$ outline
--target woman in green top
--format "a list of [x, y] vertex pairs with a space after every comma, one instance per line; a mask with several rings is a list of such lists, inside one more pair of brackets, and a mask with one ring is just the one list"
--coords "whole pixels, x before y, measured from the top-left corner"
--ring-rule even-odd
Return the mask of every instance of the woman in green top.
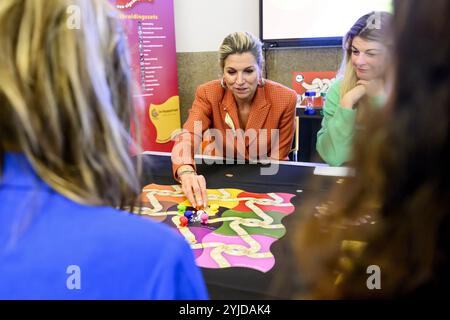
[[333, 166], [338, 166], [349, 160], [355, 126], [361, 112], [371, 99], [375, 98], [375, 104], [383, 104], [381, 99], [384, 95], [385, 81], [389, 63], [391, 42], [390, 31], [392, 16], [386, 12], [373, 12], [360, 17], [343, 39], [343, 60], [337, 76], [337, 80], [328, 90], [321, 130], [318, 132], [316, 148], [321, 157], [329, 164]]

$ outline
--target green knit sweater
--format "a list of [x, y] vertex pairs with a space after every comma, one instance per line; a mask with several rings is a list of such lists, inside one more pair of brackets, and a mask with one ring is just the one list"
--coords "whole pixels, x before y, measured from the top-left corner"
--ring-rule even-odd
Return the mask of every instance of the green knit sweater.
[[339, 166], [349, 159], [354, 131], [354, 127], [356, 116], [356, 110], [343, 108], [340, 104], [341, 99], [340, 94], [341, 81], [336, 81], [329, 89], [326, 96], [326, 102], [323, 109], [323, 118], [320, 130], [317, 135], [317, 141], [316, 148], [323, 160], [332, 166]]
[[[324, 116], [322, 121], [321, 128], [317, 135], [317, 141], [316, 148], [323, 160], [332, 166], [339, 166], [350, 159], [351, 155], [353, 135], [354, 135], [357, 110], [344, 108], [340, 104], [341, 97], [340, 95], [341, 81], [337, 80], [329, 89], [326, 96], [326, 102], [323, 111]], [[374, 105], [380, 106], [384, 104], [384, 97], [380, 96], [373, 99]]]

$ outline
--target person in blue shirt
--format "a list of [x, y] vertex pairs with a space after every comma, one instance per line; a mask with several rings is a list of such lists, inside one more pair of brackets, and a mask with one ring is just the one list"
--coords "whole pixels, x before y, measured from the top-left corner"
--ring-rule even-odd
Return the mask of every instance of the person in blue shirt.
[[[68, 2], [63, 0], [3, 0], [0, 9], [1, 46], [0, 66], [0, 299], [208, 299], [207, 293], [200, 269], [195, 264], [193, 253], [185, 239], [167, 226], [115, 208], [137, 207], [140, 190], [137, 168], [129, 153], [131, 140], [127, 129], [131, 119], [132, 91], [125, 40], [116, 16], [106, 1], [92, 1], [72, 0], [81, 14], [71, 17], [68, 13]], [[78, 27], [76, 22], [68, 20], [80, 18]]]

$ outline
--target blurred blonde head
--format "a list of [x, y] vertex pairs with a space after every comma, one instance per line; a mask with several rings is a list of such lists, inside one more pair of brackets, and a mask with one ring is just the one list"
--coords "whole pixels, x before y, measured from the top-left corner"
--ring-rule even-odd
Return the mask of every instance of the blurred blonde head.
[[[113, 9], [106, 1], [60, 0], [1, 0], [0, 5], [0, 46], [2, 51], [0, 58], [0, 162], [5, 151], [18, 151], [23, 152], [39, 175], [57, 191], [78, 202], [89, 204], [104, 204], [118, 206], [135, 197], [140, 189], [135, 169], [129, 156], [130, 140], [127, 128], [130, 122], [131, 84], [128, 68], [128, 55], [122, 32]], [[79, 28], [71, 25], [70, 19], [80, 18]]]

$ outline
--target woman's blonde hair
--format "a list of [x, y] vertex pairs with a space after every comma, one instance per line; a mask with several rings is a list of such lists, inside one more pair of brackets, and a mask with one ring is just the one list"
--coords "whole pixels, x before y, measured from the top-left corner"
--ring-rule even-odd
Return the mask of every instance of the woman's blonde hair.
[[349, 91], [355, 87], [358, 80], [356, 73], [351, 60], [353, 38], [359, 37], [365, 40], [379, 42], [383, 44], [388, 48], [392, 46], [392, 26], [392, 15], [387, 12], [372, 12], [360, 17], [344, 37], [343, 40], [343, 58], [337, 77], [341, 79], [341, 96], [343, 96]]
[[0, 46], [2, 50], [0, 57], [0, 162], [5, 151], [17, 150], [24, 153], [40, 177], [60, 193], [80, 203], [99, 205], [121, 206], [134, 200], [139, 191], [139, 183], [134, 164], [129, 155], [130, 142], [129, 127], [132, 101], [131, 82], [125, 41], [115, 12], [106, 0], [87, 1], [77, 0], [1, 0], [0, 5]]
[[240, 54], [250, 52], [254, 57], [260, 70], [264, 69], [263, 68], [264, 62], [262, 51], [262, 44], [260, 40], [249, 32], [234, 32], [225, 37], [219, 49], [219, 62], [222, 72], [225, 65], [225, 61], [229, 55], [236, 54]]

